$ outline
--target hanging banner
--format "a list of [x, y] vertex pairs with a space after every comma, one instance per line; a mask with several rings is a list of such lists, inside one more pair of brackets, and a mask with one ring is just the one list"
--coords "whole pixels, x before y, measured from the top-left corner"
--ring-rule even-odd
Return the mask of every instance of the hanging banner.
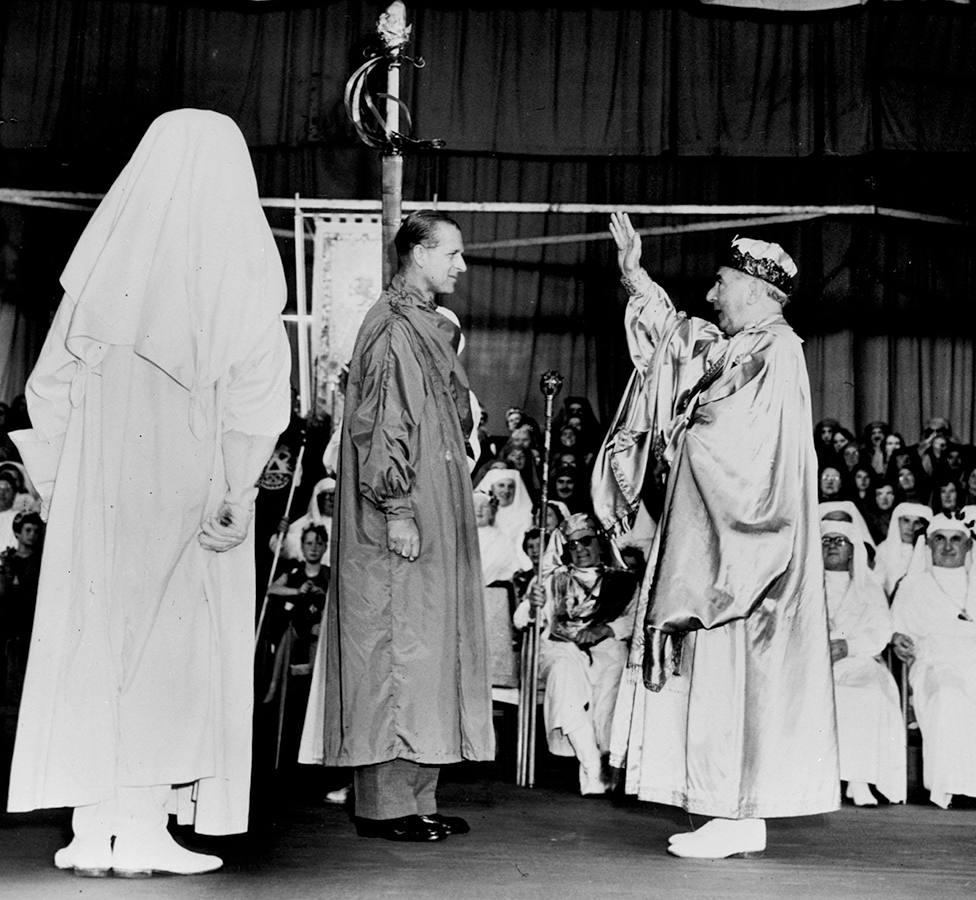
[[331, 213], [314, 216], [314, 253], [312, 283], [312, 351], [314, 358], [314, 407], [316, 416], [328, 415], [333, 417], [333, 427], [337, 425], [342, 413], [340, 383], [343, 370], [348, 366], [359, 327], [367, 311], [378, 298], [382, 290], [381, 277], [382, 231], [380, 214]]

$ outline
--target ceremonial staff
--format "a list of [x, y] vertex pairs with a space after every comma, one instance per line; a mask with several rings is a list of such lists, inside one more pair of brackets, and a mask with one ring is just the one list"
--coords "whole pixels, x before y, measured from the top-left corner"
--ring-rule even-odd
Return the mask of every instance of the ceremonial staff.
[[[530, 606], [530, 625], [525, 634], [522, 647], [520, 677], [517, 772], [517, 782], [518, 786], [533, 787], [535, 778], [535, 756], [538, 679], [538, 659], [541, 625], [538, 611]], [[543, 568], [547, 535], [549, 463], [550, 458], [553, 400], [562, 385], [563, 379], [560, 373], [550, 369], [541, 376], [540, 388], [546, 399], [542, 489], [539, 526], [540, 530], [539, 555], [536, 568], [536, 583], [542, 586]]]

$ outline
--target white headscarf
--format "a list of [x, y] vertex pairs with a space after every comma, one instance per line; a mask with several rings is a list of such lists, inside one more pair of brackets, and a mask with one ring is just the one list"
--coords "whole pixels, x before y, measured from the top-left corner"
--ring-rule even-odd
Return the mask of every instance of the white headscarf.
[[480, 489], [493, 494], [492, 487], [500, 481], [513, 480], [515, 485], [514, 500], [507, 506], [499, 506], [496, 514], [495, 523], [498, 528], [510, 536], [520, 547], [525, 531], [532, 527], [533, 504], [519, 471], [512, 469], [489, 469], [477, 486]]
[[823, 501], [818, 504], [819, 517], [822, 521], [826, 515], [835, 512], [841, 512], [847, 514], [855, 528], [856, 538], [852, 538], [852, 542], [862, 542], [873, 548], [875, 544], [862, 514], [855, 504], [847, 499], [838, 501]]

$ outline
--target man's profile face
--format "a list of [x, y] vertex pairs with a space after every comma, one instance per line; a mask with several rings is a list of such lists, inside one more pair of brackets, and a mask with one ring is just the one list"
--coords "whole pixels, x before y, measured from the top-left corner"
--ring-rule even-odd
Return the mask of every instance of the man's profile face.
[[926, 523], [924, 519], [918, 516], [900, 516], [898, 519], [898, 525], [901, 542], [907, 544], [913, 544], [920, 528], [924, 527]]
[[718, 271], [715, 282], [706, 296], [706, 301], [712, 304], [718, 315], [718, 327], [730, 336], [739, 332], [748, 324], [749, 312], [749, 303], [754, 290], [751, 277], [734, 269], [723, 266]]
[[825, 571], [850, 571], [850, 566], [853, 553], [853, 547], [850, 541], [844, 535], [836, 533], [827, 533], [822, 538], [822, 552]]
[[966, 554], [970, 548], [972, 541], [969, 536], [959, 531], [937, 531], [928, 538], [928, 543], [932, 553], [933, 566], [945, 568], [957, 568], [964, 565]]
[[464, 249], [462, 236], [458, 229], [446, 222], [438, 222], [436, 228], [437, 244], [431, 247], [420, 246], [416, 257], [419, 270], [430, 291], [441, 294], [453, 293], [457, 279], [461, 273], [466, 272], [466, 265], [463, 258]]

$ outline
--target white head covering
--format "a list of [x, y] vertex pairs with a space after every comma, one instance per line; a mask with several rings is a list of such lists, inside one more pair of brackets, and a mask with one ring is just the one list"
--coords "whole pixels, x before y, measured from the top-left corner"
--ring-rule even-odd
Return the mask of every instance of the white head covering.
[[[516, 571], [531, 568], [531, 561], [521, 548], [510, 535], [498, 528], [497, 521], [489, 525], [478, 525], [478, 532], [482, 569], [485, 586], [497, 581], [510, 581]], [[478, 488], [473, 493], [475, 504], [491, 502], [492, 496], [488, 491]]]
[[862, 513], [852, 501], [846, 500], [826, 501], [818, 503], [819, 516], [822, 521], [829, 513], [840, 512], [848, 515], [856, 530], [857, 540], [864, 543], [873, 548], [875, 544]]
[[[925, 533], [927, 539], [937, 532], [963, 533], [971, 539], [973, 538], [974, 519], [966, 515], [965, 510], [972, 507], [964, 507], [961, 519], [953, 515], [948, 516], [942, 512], [932, 516]], [[917, 540], [906, 578], [924, 572], [931, 572], [934, 568], [931, 549], [927, 540]], [[968, 571], [972, 564], [972, 545], [967, 553], [964, 568]]]
[[494, 485], [502, 481], [513, 480], [515, 485], [515, 494], [512, 503], [507, 506], [499, 506], [496, 513], [495, 524], [499, 529], [507, 534], [520, 546], [525, 531], [532, 526], [532, 514], [533, 506], [531, 498], [519, 472], [513, 469], [489, 469], [477, 486], [481, 490], [491, 493]]
[[921, 517], [927, 522], [931, 522], [933, 515], [932, 509], [926, 505], [915, 502], [904, 502], [896, 505], [892, 511], [888, 529], [887, 538], [893, 545], [901, 541], [900, 530], [898, 520], [902, 517]]
[[820, 523], [821, 537], [835, 533], [844, 536], [852, 545], [851, 578], [858, 590], [862, 590], [870, 584], [879, 585], [869, 566], [866, 547], [862, 540], [857, 526], [843, 521], [822, 519]]
[[336, 479], [331, 477], [326, 477], [317, 482], [313, 489], [313, 493], [308, 506], [308, 519], [311, 524], [319, 525], [326, 524], [327, 518], [331, 527], [331, 516], [325, 516], [320, 512], [318, 500], [320, 494], [327, 492], [334, 492], [336, 487]]
[[[184, 109], [162, 114], [150, 126], [132, 156], [96, 210], [78, 242], [61, 276], [62, 287], [74, 306], [65, 346], [87, 367], [103, 358], [107, 345], [133, 345], [136, 353], [159, 367], [194, 395], [212, 386], [275, 325], [287, 295], [281, 260], [259, 198], [250, 156], [242, 134], [232, 119], [209, 110]], [[191, 407], [191, 425], [198, 434], [202, 423], [195, 402]]]

